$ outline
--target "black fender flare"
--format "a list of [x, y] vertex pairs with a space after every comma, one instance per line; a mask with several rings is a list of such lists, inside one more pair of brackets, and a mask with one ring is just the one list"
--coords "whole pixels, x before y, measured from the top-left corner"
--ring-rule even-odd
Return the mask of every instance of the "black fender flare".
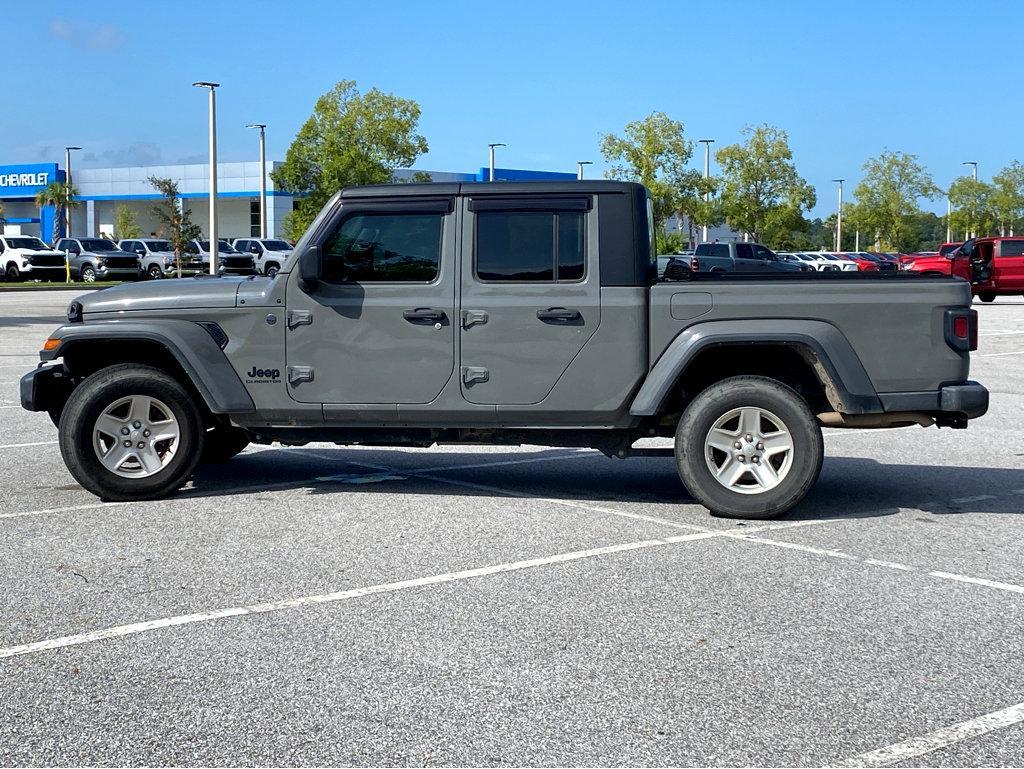
[[879, 413], [883, 411], [882, 404], [863, 365], [846, 336], [836, 327], [824, 321], [803, 319], [747, 319], [697, 323], [680, 332], [665, 350], [649, 373], [631, 405], [630, 414], [634, 416], [655, 416], [666, 402], [680, 377], [699, 353], [710, 347], [728, 345], [784, 344], [793, 346], [812, 358], [811, 362], [835, 410], [848, 414]]
[[200, 324], [192, 321], [172, 319], [150, 319], [144, 321], [122, 320], [109, 320], [78, 323], [61, 326], [49, 337], [60, 339], [62, 343], [51, 351], [39, 354], [43, 362], [60, 358], [77, 345], [100, 342], [137, 340], [157, 343], [166, 349], [176, 360], [199, 392], [210, 411], [215, 414], [248, 413], [256, 411], [254, 402], [225, 354], [208, 331]]

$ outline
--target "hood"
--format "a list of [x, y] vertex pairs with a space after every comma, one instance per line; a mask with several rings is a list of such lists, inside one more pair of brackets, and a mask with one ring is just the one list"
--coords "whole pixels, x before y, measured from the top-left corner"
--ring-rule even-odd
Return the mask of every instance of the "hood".
[[247, 279], [243, 277], [234, 277], [165, 279], [120, 285], [89, 293], [77, 298], [86, 316], [92, 313], [104, 313], [193, 309], [234, 307], [239, 284]]
[[39, 255], [42, 256], [57, 256], [64, 257], [64, 252], [53, 249], [46, 249], [40, 250], [25, 248], [8, 248], [8, 251], [15, 252], [23, 256]]

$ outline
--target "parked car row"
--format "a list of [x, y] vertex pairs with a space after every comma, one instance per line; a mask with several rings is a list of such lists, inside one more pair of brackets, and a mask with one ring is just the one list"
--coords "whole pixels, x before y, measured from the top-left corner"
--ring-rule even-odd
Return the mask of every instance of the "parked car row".
[[[85, 282], [148, 279], [159, 279], [178, 275], [189, 276], [210, 270], [210, 240], [192, 240], [180, 258], [176, 257], [172, 244], [165, 238], [133, 238], [116, 242], [103, 238], [61, 238], [52, 248], [35, 236], [0, 235], [0, 264], [4, 280], [14, 282], [28, 279], [64, 280], [69, 269], [71, 279]], [[281, 239], [241, 238], [230, 242], [224, 238], [218, 241], [219, 274], [275, 275], [291, 253], [292, 245]]]
[[775, 252], [758, 243], [717, 243], [699, 243], [692, 255], [678, 254], [664, 258], [658, 273], [664, 275], [666, 269], [672, 261], [676, 269], [683, 267], [688, 271], [717, 273], [728, 272], [850, 272], [868, 271], [895, 272], [900, 269], [898, 254], [867, 252]]

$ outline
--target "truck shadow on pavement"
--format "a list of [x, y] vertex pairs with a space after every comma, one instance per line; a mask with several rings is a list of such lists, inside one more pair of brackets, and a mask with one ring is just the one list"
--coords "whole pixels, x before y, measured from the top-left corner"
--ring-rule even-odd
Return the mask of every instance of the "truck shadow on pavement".
[[[181, 493], [189, 497], [230, 496], [268, 490], [307, 489], [310, 495], [379, 494], [408, 494], [469, 497], [484, 496], [646, 506], [645, 513], [668, 517], [681, 505], [697, 505], [682, 486], [671, 458], [609, 459], [595, 452], [582, 457], [560, 448], [523, 454], [382, 450], [326, 448], [313, 453], [294, 449], [269, 449], [244, 454], [224, 464], [201, 467], [194, 476], [192, 487]], [[903, 508], [941, 515], [969, 513], [1024, 514], [1024, 469], [989, 467], [962, 467], [883, 464], [867, 458], [828, 457], [820, 477], [804, 501], [784, 518], [791, 520], [888, 516]]]

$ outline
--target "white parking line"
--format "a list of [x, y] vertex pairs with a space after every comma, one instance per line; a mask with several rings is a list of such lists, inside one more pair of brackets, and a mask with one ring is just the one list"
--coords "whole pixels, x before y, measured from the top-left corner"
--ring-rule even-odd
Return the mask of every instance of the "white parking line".
[[[128, 636], [168, 628], [254, 614], [262, 614], [314, 605], [339, 602], [375, 594], [394, 592], [433, 585], [448, 583], [614, 554], [658, 547], [684, 542], [724, 537], [730, 532], [708, 531], [632, 542], [506, 563], [334, 592], [163, 618], [111, 627], [95, 631], [47, 639], [0, 649], [0, 659], [8, 658]], [[780, 524], [757, 527], [751, 531], [765, 531], [788, 527], [793, 525]]]
[[979, 354], [975, 353], [972, 357], [978, 358], [997, 357], [1019, 355], [1024, 355], [1024, 351], [1013, 351], [1011, 352], [990, 353], [984, 354]]
[[979, 337], [996, 337], [1001, 336], [1020, 335], [1024, 335], [1024, 331], [1015, 330], [1013, 331], [1001, 331], [983, 332], [978, 334]]
[[938, 571], [927, 572], [929, 576], [984, 586], [1006, 591], [1020, 593], [1024, 593], [1024, 586], [955, 574]]
[[885, 767], [917, 757], [990, 732], [1024, 722], [1024, 702], [1019, 704], [965, 721], [892, 745], [858, 755], [832, 765], [836, 767]]
[[47, 441], [45, 442], [38, 442], [14, 444], [0, 445], [0, 450], [5, 449], [9, 449], [31, 447], [51, 445], [56, 445], [59, 441]]

